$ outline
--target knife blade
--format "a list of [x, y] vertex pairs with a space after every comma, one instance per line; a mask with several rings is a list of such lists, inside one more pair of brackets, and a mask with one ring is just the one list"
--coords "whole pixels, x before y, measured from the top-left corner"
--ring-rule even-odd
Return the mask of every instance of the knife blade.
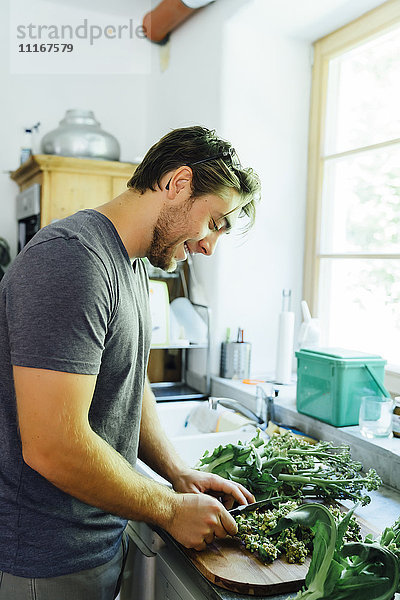
[[245, 505], [240, 505], [240, 506], [230, 510], [228, 512], [233, 515], [238, 515], [244, 513], [251, 512], [254, 510], [267, 504], [271, 504], [271, 499], [266, 499]]

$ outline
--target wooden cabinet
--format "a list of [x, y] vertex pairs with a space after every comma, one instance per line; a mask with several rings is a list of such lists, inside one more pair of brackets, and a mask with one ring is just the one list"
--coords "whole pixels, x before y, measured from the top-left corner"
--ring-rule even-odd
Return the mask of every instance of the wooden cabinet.
[[63, 218], [85, 208], [93, 208], [106, 202], [123, 192], [137, 165], [130, 163], [75, 158], [52, 155], [35, 155], [11, 174], [11, 178], [19, 185], [21, 191], [36, 183], [41, 184], [41, 212], [40, 227], [45, 226], [54, 220]]

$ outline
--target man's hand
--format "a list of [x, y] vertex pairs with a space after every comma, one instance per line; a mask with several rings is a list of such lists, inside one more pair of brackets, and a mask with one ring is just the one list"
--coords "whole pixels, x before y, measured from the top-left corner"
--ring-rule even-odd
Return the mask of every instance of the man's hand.
[[187, 548], [193, 548], [198, 551], [203, 550], [216, 538], [223, 538], [228, 535], [235, 535], [237, 531], [237, 525], [234, 519], [219, 501], [209, 495], [198, 493], [176, 494], [175, 499], [175, 512], [170, 522], [164, 528], [180, 543]]
[[[203, 472], [194, 469], [186, 468], [180, 470], [172, 483], [176, 492], [180, 492], [175, 498], [177, 504], [172, 520], [165, 529], [179, 542], [186, 547], [201, 551], [216, 538], [223, 538], [229, 535], [235, 535], [237, 531], [237, 526], [233, 517], [227, 512], [233, 505], [235, 501], [242, 505], [256, 501], [254, 497], [244, 486], [227, 480], [217, 475]], [[221, 497], [223, 504], [213, 497]]]
[[242, 505], [255, 502], [255, 498], [244, 486], [225, 479], [217, 475], [188, 468], [181, 470], [172, 483], [175, 491], [179, 492], [206, 493], [221, 498], [226, 509], [228, 510], [232, 508], [235, 501]]

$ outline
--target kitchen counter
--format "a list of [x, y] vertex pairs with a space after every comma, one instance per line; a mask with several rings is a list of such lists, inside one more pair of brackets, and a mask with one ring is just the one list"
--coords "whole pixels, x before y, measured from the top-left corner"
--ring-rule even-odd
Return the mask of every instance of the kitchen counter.
[[[358, 507], [356, 513], [371, 524], [377, 531], [381, 531], [387, 526], [392, 524], [400, 515], [400, 439], [370, 440], [362, 438], [358, 427], [349, 427], [337, 428], [296, 412], [296, 385], [294, 381], [290, 386], [274, 386], [279, 388], [279, 395], [275, 402], [275, 420], [302, 431], [312, 437], [349, 445], [354, 459], [360, 461], [366, 469], [375, 468], [386, 484], [378, 491], [369, 493], [372, 502], [364, 507]], [[158, 554], [160, 561], [173, 566], [173, 570], [170, 574], [171, 580], [176, 576], [176, 583], [187, 585], [187, 589], [196, 590], [193, 595], [181, 594], [172, 597], [198, 600], [244, 600], [254, 597], [231, 592], [210, 583], [195, 567], [179, 545], [169, 535], [162, 531], [156, 531], [159, 544], [148, 556]], [[212, 395], [236, 399], [253, 411], [257, 411], [256, 400], [256, 386], [252, 386], [235, 381], [214, 377], [212, 381]], [[258, 597], [262, 600], [285, 600], [296, 597], [296, 593]], [[146, 524], [141, 524], [147, 531], [151, 533], [151, 529]], [[168, 590], [166, 596], [155, 596], [159, 598], [170, 597]], [[269, 391], [268, 383], [264, 388]], [[351, 507], [353, 503], [344, 503]], [[396, 595], [396, 599], [400, 600], [400, 595]]]

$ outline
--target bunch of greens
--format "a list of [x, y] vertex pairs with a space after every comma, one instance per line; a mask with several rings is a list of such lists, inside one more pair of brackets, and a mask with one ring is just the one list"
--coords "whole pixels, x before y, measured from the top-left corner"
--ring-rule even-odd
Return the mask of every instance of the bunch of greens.
[[381, 481], [375, 470], [371, 469], [365, 475], [361, 473], [362, 467], [361, 463], [352, 460], [348, 446], [335, 446], [331, 443], [322, 441], [312, 445], [289, 432], [284, 434], [274, 434], [267, 442], [262, 438], [258, 429], [257, 435], [251, 440], [245, 443], [221, 445], [210, 454], [207, 450], [197, 464], [197, 469], [218, 474], [223, 477], [244, 485], [259, 499], [299, 499], [309, 497], [323, 498], [329, 501], [337, 499], [348, 499], [366, 504], [370, 503], [370, 497], [363, 492], [379, 489]]
[[[391, 527], [386, 527], [382, 534], [376, 541], [373, 541], [372, 534], [367, 535], [364, 541], [365, 543], [376, 544], [389, 550], [397, 559], [399, 566], [400, 571], [400, 516]], [[399, 580], [396, 592], [400, 593], [400, 580]]]
[[[272, 535], [271, 531], [276, 527], [281, 518], [299, 507], [299, 502], [290, 501], [283, 503], [279, 503], [277, 507], [264, 511], [256, 510], [246, 513], [242, 513], [235, 517], [238, 527], [237, 538], [264, 563], [270, 563], [284, 553], [287, 562], [300, 564], [304, 563], [306, 557], [311, 554], [313, 543], [313, 535], [311, 529], [305, 527], [300, 524], [295, 524]], [[344, 535], [345, 541], [361, 541], [360, 526], [352, 516], [348, 522], [347, 530]], [[336, 523], [341, 520], [342, 514], [337, 507], [328, 507]]]
[[399, 565], [398, 560], [388, 547], [377, 542], [369, 543], [354, 542], [350, 543], [343, 543], [343, 537], [353, 511], [349, 511], [337, 525], [329, 510], [321, 504], [307, 504], [296, 509], [285, 516], [270, 533], [274, 535], [295, 524], [310, 528], [314, 535], [313, 552], [309, 569], [305, 581], [306, 587], [298, 593], [295, 600], [391, 600], [399, 584]]

